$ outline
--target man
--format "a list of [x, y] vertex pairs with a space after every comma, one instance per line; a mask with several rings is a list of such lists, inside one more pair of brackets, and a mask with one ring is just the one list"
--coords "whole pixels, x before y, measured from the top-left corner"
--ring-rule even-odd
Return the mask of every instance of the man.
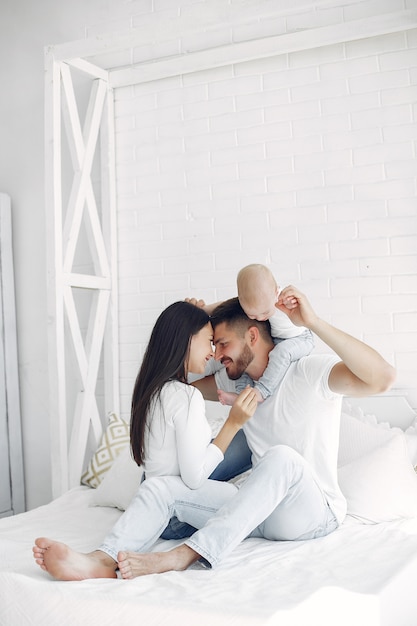
[[[342, 395], [366, 396], [387, 391], [395, 379], [395, 370], [372, 348], [327, 323], [316, 315], [305, 295], [291, 285], [281, 292], [277, 307], [287, 314], [294, 324], [307, 327], [338, 355], [313, 354], [291, 364], [286, 376], [272, 397], [258, 406], [254, 416], [245, 424], [244, 430], [253, 455], [254, 468], [242, 487], [214, 514], [209, 514], [206, 524], [182, 545], [166, 553], [142, 554], [122, 553], [118, 564], [122, 575], [127, 578], [156, 571], [178, 570], [185, 569], [201, 557], [213, 567], [247, 536], [268, 538], [274, 540], [308, 539], [328, 534], [343, 521], [346, 511], [346, 502], [337, 484], [337, 457]], [[217, 387], [233, 390], [231, 382], [246, 371], [254, 381], [261, 376], [268, 363], [268, 355], [274, 346], [266, 323], [249, 320], [235, 298], [218, 306], [213, 313], [212, 320], [214, 330], [215, 358], [225, 366], [219, 373], [195, 383], [209, 400], [217, 400]], [[182, 511], [183, 520], [196, 526], [196, 520]]]
[[[132, 578], [140, 575], [185, 569], [199, 559], [214, 567], [246, 537], [263, 537], [270, 540], [305, 540], [326, 535], [336, 529], [345, 517], [346, 503], [337, 483], [337, 457], [342, 395], [365, 396], [386, 391], [394, 381], [395, 371], [375, 350], [332, 326], [317, 316], [305, 296], [291, 285], [281, 292], [277, 306], [287, 314], [293, 323], [310, 329], [337, 354], [312, 354], [292, 363], [282, 381], [271, 397], [258, 406], [254, 415], [243, 427], [253, 455], [253, 469], [239, 490], [229, 484], [208, 480], [201, 489], [190, 490], [176, 477], [165, 477], [146, 480], [141, 487], [136, 510], [133, 501], [125, 515], [143, 516], [143, 502], [161, 511], [161, 530], [171, 515], [200, 529], [181, 545], [167, 552], [146, 554], [144, 545], [126, 549], [127, 542], [123, 532], [114, 534], [113, 546], [119, 546], [118, 565], [123, 578]], [[225, 302], [215, 309], [212, 317], [216, 358], [225, 367], [219, 373], [196, 383], [207, 399], [217, 399], [217, 385], [232, 391], [233, 381], [246, 371], [254, 381], [260, 377], [267, 366], [269, 353], [274, 347], [268, 323], [248, 319], [236, 298]]]

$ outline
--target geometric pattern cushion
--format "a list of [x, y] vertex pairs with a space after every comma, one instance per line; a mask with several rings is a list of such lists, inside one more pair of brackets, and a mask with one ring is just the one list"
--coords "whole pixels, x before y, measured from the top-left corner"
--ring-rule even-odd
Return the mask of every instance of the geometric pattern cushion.
[[122, 450], [130, 443], [130, 425], [113, 413], [112, 412], [109, 416], [109, 424], [104, 432], [99, 446], [89, 463], [87, 468], [81, 479], [82, 484], [95, 488], [100, 484], [105, 474], [111, 467], [114, 461]]

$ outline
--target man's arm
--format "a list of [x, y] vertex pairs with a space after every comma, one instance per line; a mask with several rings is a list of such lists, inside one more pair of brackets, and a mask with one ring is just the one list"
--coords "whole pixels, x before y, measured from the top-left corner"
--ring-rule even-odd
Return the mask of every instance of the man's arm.
[[[365, 396], [384, 392], [390, 388], [395, 379], [395, 369], [377, 352], [366, 344], [327, 323], [316, 315], [305, 295], [292, 286], [288, 286], [281, 292], [278, 302], [278, 308], [287, 314], [294, 324], [305, 326], [313, 332], [323, 341], [341, 358], [342, 362], [335, 365], [332, 370], [329, 377], [329, 386], [332, 391], [345, 395], [356, 396]], [[294, 307], [294, 297], [297, 303]], [[285, 305], [287, 301], [289, 308]]]

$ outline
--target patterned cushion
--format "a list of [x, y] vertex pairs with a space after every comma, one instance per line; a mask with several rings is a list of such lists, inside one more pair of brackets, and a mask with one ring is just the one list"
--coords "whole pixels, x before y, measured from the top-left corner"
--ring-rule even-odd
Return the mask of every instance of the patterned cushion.
[[100, 484], [105, 474], [111, 467], [114, 461], [122, 450], [129, 445], [130, 437], [129, 424], [112, 412], [109, 416], [109, 423], [107, 428], [104, 432], [99, 446], [88, 466], [86, 471], [81, 478], [81, 483], [88, 486], [95, 488]]

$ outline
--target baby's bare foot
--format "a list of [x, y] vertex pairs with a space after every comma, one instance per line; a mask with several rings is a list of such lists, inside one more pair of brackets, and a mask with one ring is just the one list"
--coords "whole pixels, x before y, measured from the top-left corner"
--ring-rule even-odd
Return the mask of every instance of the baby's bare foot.
[[105, 552], [97, 551], [87, 554], [76, 552], [63, 543], [44, 538], [37, 538], [33, 550], [33, 554], [36, 562], [43, 570], [47, 571], [50, 575], [59, 580], [82, 580], [92, 578], [116, 578], [117, 563], [109, 556]]
[[237, 393], [227, 392], [223, 390], [219, 389], [217, 391], [219, 402], [224, 405], [231, 406], [232, 406], [237, 397]]

